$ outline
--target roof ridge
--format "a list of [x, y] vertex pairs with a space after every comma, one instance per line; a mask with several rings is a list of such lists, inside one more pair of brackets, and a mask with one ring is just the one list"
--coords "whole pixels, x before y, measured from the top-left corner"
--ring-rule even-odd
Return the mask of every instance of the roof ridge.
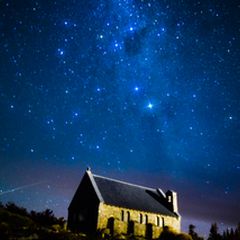
[[98, 186], [95, 181], [94, 176], [91, 172], [92, 171], [88, 170], [86, 172], [91, 182], [96, 193], [98, 197], [101, 202], [104, 202], [104, 200], [102, 196], [101, 191], [100, 191]]
[[94, 176], [92, 177], [97, 177], [109, 180], [123, 184], [124, 184], [136, 187], [143, 188], [143, 189], [156, 191], [156, 189], [149, 187], [144, 186], [132, 183], [127, 182], [120, 180], [107, 177], [102, 176], [95, 174], [91, 174]]

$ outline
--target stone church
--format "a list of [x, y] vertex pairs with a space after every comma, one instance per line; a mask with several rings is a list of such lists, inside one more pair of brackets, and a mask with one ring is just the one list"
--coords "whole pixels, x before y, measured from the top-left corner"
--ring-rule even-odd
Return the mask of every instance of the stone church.
[[178, 212], [177, 197], [177, 193], [169, 190], [165, 193], [160, 189], [149, 188], [121, 181], [100, 176], [94, 174], [88, 169], [85, 173], [75, 194], [68, 208], [68, 228], [73, 231], [89, 234], [99, 231], [107, 233], [113, 236], [122, 235], [131, 235], [152, 238], [158, 238], [163, 227], [168, 226], [180, 232], [180, 224], [181, 218]]

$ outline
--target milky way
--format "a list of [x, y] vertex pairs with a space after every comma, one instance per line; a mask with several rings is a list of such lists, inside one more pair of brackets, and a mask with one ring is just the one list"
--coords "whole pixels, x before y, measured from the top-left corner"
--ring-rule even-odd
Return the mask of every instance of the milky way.
[[30, 209], [43, 209], [47, 207], [53, 209], [56, 214], [66, 216], [67, 207], [86, 167], [90, 166], [95, 173], [154, 187], [172, 188], [179, 192], [180, 211], [184, 219], [234, 224], [239, 220], [240, 202], [240, 104], [240, 74], [239, 59], [240, 33], [239, 4], [235, 1], [167, 1], [122, 0], [48, 1], [0, 1], [0, 193], [21, 185], [25, 186], [34, 182], [44, 181], [44, 184], [2, 195], [0, 201], [14, 201]]

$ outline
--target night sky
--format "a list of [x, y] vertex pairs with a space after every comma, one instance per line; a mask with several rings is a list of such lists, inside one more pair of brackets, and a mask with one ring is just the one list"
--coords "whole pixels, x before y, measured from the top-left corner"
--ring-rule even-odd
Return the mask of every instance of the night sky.
[[0, 7], [0, 202], [12, 201], [29, 209], [43, 210], [47, 208], [53, 209], [56, 216], [67, 216], [67, 207], [86, 168], [90, 166], [94, 173], [152, 187], [177, 190], [179, 197], [180, 211], [185, 229], [188, 223], [195, 223], [199, 228], [208, 229], [210, 223], [216, 221], [223, 226], [234, 225], [239, 221], [240, 205], [240, 24], [240, 3], [236, 1], [144, 0], [108, 0], [10, 1], [0, 0]]

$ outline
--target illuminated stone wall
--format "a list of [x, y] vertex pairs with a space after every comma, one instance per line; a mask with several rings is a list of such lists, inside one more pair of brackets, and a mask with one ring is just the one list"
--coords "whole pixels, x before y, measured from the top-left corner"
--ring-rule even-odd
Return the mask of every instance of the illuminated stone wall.
[[[141, 236], [146, 237], [149, 232], [149, 227], [151, 228], [150, 232], [152, 233], [151, 238], [158, 238], [161, 232], [163, 226], [168, 226], [173, 228], [177, 231], [180, 231], [180, 217], [178, 218], [163, 215], [144, 212], [139, 211], [135, 210], [120, 208], [115, 206], [111, 206], [100, 202], [98, 214], [97, 229], [100, 230], [105, 230], [110, 234], [112, 230], [114, 235], [123, 234], [133, 234], [136, 236]], [[147, 220], [145, 219], [147, 215]], [[139, 215], [142, 214], [142, 217]]]

